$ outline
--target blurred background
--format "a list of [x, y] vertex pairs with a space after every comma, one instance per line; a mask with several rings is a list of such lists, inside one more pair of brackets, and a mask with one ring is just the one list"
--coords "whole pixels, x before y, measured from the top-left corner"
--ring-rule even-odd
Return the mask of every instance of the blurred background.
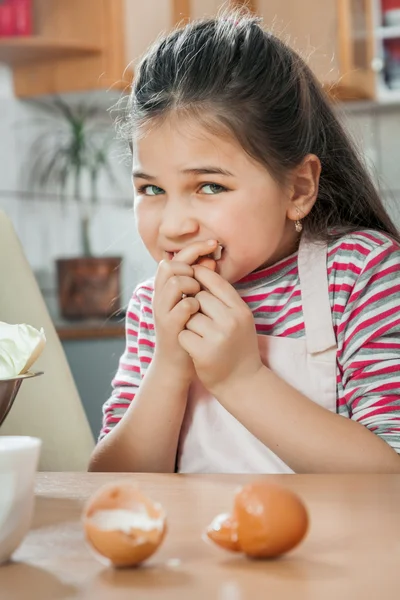
[[94, 436], [98, 436], [101, 420], [101, 406], [111, 392], [110, 383], [124, 347], [124, 310], [136, 283], [154, 274], [155, 266], [137, 236], [133, 214], [128, 143], [115, 135], [114, 121], [123, 106], [138, 61], [152, 40], [179, 22], [217, 13], [223, 6], [246, 4], [264, 19], [264, 24], [295, 47], [307, 60], [357, 142], [396, 223], [400, 224], [400, 0], [254, 0], [250, 2], [206, 0], [7, 0], [0, 0], [0, 207], [11, 220], [38, 283], [64, 349]]

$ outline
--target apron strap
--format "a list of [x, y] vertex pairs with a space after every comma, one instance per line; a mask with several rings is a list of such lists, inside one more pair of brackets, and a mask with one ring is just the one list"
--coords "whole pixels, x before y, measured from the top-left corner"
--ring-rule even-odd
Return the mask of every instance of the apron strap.
[[319, 353], [336, 346], [336, 340], [332, 322], [332, 316], [329, 298], [327, 267], [327, 243], [311, 243], [302, 236], [300, 243], [298, 257], [298, 264], [303, 314], [305, 323], [306, 343], [308, 354]]

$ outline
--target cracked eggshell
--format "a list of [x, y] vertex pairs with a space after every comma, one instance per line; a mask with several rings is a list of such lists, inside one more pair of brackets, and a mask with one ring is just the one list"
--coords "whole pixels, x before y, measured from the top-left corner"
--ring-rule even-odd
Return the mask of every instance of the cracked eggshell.
[[217, 248], [214, 252], [213, 251], [212, 258], [217, 261], [221, 259], [222, 255], [223, 247], [221, 244], [218, 244]]
[[307, 533], [309, 522], [308, 513], [301, 499], [294, 493], [285, 487], [265, 482], [256, 482], [239, 489], [235, 496], [232, 516], [224, 515], [216, 518], [206, 532], [207, 537], [223, 548], [235, 551], [240, 551], [253, 558], [273, 558], [287, 553], [300, 543]]
[[132, 482], [119, 481], [102, 487], [92, 495], [84, 508], [82, 518], [86, 540], [96, 552], [105, 557], [116, 567], [126, 567], [138, 565], [154, 554], [161, 544], [167, 531], [166, 517], [162, 506], [144, 495]]
[[237, 522], [228, 514], [221, 514], [215, 517], [210, 525], [206, 530], [206, 536], [215, 543], [224, 549], [236, 552], [241, 552], [241, 548], [238, 539]]

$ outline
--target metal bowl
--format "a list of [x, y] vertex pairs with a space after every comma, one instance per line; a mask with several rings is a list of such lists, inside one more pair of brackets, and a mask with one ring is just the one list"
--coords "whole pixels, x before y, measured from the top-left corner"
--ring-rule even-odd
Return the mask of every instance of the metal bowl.
[[43, 374], [43, 372], [29, 372], [28, 372], [10, 379], [6, 379], [0, 380], [0, 426], [1, 426], [10, 410], [17, 395], [23, 381]]

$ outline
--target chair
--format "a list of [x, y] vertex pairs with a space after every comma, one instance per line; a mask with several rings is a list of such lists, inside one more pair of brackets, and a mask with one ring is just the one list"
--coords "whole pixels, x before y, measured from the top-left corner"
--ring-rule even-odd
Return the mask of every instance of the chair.
[[79, 471], [86, 470], [94, 442], [92, 434], [61, 344], [36, 281], [11, 222], [4, 212], [0, 211], [0, 320], [9, 323], [27, 323], [37, 328], [44, 327], [47, 343], [43, 353], [32, 369], [44, 371], [44, 375], [24, 382], [11, 410], [1, 428], [0, 435], [27, 435], [41, 438], [43, 443], [39, 469], [45, 471]]

